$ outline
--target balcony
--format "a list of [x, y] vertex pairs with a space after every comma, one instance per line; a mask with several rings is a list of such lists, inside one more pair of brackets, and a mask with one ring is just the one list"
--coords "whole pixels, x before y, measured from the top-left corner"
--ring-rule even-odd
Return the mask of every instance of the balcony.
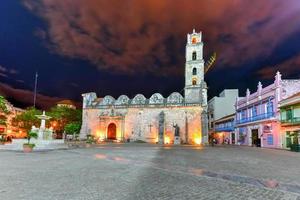
[[275, 113], [274, 112], [270, 112], [268, 113], [264, 113], [259, 115], [253, 116], [246, 118], [241, 119], [236, 121], [236, 124], [241, 124], [246, 123], [253, 122], [257, 121], [271, 118], [275, 116]]
[[216, 127], [215, 130], [217, 132], [227, 132], [234, 131], [234, 126], [227, 126], [225, 127]]
[[300, 117], [292, 117], [294, 118], [282, 119], [281, 118], [281, 123], [284, 125], [291, 125], [300, 124]]

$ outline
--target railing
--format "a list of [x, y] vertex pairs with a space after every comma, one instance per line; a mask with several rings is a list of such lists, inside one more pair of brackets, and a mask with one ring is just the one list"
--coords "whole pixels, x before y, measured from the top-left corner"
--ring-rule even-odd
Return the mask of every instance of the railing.
[[216, 132], [229, 131], [234, 131], [234, 126], [227, 126], [225, 127], [216, 127], [215, 130]]
[[292, 118], [286, 119], [281, 119], [281, 123], [288, 124], [288, 123], [293, 124], [299, 124], [300, 122], [300, 117], [296, 117]]
[[236, 121], [236, 124], [240, 124], [252, 122], [261, 120], [270, 118], [275, 116], [275, 113], [273, 112], [268, 112], [270, 113], [265, 113], [258, 115], [246, 118], [241, 119]]

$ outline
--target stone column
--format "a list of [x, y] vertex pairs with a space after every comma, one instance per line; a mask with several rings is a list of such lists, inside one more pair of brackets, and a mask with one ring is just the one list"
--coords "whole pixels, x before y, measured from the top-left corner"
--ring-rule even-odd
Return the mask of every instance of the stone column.
[[188, 126], [188, 122], [187, 111], [185, 111], [185, 140], [187, 145], [189, 142]]
[[82, 122], [79, 138], [82, 139], [86, 139], [87, 137], [88, 131], [88, 127], [87, 123], [88, 119], [88, 111], [87, 109], [83, 109], [82, 112]]
[[204, 109], [201, 114], [201, 121], [202, 137], [201, 135], [202, 139], [202, 144], [208, 144], [208, 120], [207, 109], [206, 107], [202, 108]]
[[258, 131], [259, 137], [261, 141], [261, 147], [264, 147], [264, 139], [265, 135], [264, 137], [264, 132], [263, 128], [264, 124], [259, 124]]
[[165, 114], [162, 110], [162, 112], [160, 112], [159, 117], [159, 129], [158, 133], [159, 131], [158, 143], [160, 144], [164, 144], [164, 140], [165, 124]]
[[248, 146], [252, 146], [252, 139], [253, 141], [252, 134], [252, 129], [250, 127], [246, 126], [247, 128], [246, 127], [247, 132], [248, 142]]
[[121, 119], [121, 139], [123, 142], [127, 142], [125, 138], [125, 117], [124, 115]]

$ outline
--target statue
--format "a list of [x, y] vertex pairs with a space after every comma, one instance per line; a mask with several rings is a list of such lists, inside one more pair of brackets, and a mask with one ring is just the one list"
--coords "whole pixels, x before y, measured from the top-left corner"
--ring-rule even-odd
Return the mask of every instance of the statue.
[[173, 123], [173, 126], [175, 130], [174, 137], [174, 144], [180, 144], [180, 129], [178, 125]]
[[172, 126], [175, 128], [175, 132], [174, 136], [177, 137], [175, 136], [179, 137], [180, 135], [180, 129], [178, 125], [176, 124]]

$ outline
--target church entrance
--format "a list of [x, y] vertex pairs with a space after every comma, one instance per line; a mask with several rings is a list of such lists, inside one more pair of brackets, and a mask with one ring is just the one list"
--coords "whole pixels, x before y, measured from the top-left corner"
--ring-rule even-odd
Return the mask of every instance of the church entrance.
[[107, 139], [110, 140], [116, 140], [116, 124], [112, 123], [110, 123], [107, 129]]

